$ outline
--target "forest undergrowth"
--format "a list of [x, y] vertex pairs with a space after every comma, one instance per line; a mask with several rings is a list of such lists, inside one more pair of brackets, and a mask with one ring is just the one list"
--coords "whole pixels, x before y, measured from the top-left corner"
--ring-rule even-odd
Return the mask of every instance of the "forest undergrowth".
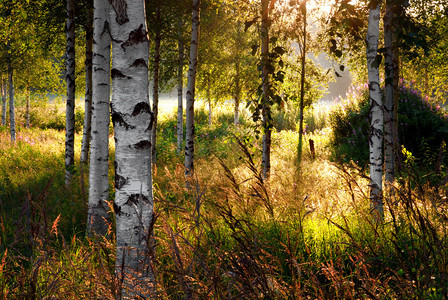
[[[214, 114], [214, 125], [208, 126], [206, 112], [200, 109], [196, 114], [196, 171], [192, 189], [185, 189], [183, 159], [175, 153], [175, 113], [160, 121], [157, 160], [154, 175], [155, 213], [155, 259], [152, 264], [156, 271], [157, 298], [168, 299], [446, 299], [448, 294], [447, 177], [436, 183], [425, 182], [411, 164], [404, 169], [399, 179], [385, 191], [385, 222], [375, 223], [369, 215], [368, 180], [365, 173], [351, 164], [335, 164], [328, 160], [332, 150], [329, 146], [330, 131], [326, 126], [305, 134], [303, 157], [299, 167], [296, 162], [298, 135], [294, 130], [276, 131], [273, 136], [271, 177], [266, 181], [261, 175], [259, 142], [253, 136], [250, 126], [244, 122], [237, 128], [232, 125], [233, 117], [230, 109]], [[114, 275], [115, 263], [114, 227], [111, 223], [110, 237], [86, 237], [87, 203], [78, 172], [73, 185], [66, 190], [63, 177], [64, 133], [53, 129], [23, 128], [19, 126], [18, 141], [11, 145], [6, 127], [0, 127], [0, 294], [3, 299], [115, 299], [121, 283]], [[313, 160], [308, 143], [309, 138], [314, 141], [316, 152]], [[315, 124], [324, 122], [313, 119]], [[113, 174], [110, 170], [111, 186]]]

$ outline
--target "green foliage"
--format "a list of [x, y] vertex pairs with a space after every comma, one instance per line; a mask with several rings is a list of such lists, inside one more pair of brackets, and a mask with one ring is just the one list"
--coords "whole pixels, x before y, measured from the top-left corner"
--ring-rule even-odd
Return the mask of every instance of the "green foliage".
[[[428, 97], [423, 97], [420, 92], [411, 87], [402, 86], [399, 90], [399, 113], [398, 117], [399, 135], [399, 141], [416, 159], [419, 164], [433, 170], [437, 164], [444, 163], [437, 160], [439, 156], [439, 150], [442, 144], [448, 138], [448, 118], [446, 113], [438, 106], [431, 105], [428, 101]], [[331, 146], [333, 150], [332, 161], [345, 162], [353, 161], [364, 167], [368, 162], [368, 154], [369, 114], [368, 91], [359, 87], [356, 95], [349, 97], [348, 102], [345, 102], [336, 107], [329, 117], [329, 121], [333, 131]]]

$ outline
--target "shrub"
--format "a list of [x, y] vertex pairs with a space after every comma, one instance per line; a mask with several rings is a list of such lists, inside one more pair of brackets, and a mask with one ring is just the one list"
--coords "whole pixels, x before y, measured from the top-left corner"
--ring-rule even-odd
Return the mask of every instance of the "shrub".
[[[427, 166], [430, 160], [432, 165], [437, 163], [437, 158], [441, 156], [438, 149], [443, 149], [442, 145], [448, 136], [448, 119], [439, 106], [431, 105], [428, 101], [427, 97], [423, 97], [420, 92], [410, 87], [402, 86], [399, 90], [399, 108], [398, 115], [399, 141], [404, 147], [409, 152], [415, 157], [416, 161]], [[329, 119], [330, 125], [333, 131], [333, 135], [331, 139], [332, 157], [332, 161], [346, 162], [353, 161], [362, 166], [367, 165], [369, 152], [368, 145], [368, 136], [370, 128], [369, 121], [368, 89], [364, 89], [351, 101], [342, 103], [330, 114]]]

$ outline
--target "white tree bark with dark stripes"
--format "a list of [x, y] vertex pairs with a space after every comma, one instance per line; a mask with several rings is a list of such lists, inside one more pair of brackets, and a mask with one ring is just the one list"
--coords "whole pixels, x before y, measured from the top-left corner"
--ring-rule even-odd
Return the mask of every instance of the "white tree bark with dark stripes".
[[85, 56], [86, 54], [85, 63], [85, 84], [85, 102], [84, 119], [82, 141], [80, 159], [81, 164], [87, 163], [89, 150], [91, 139], [91, 132], [92, 110], [92, 67], [93, 35], [93, 1], [89, 0], [87, 6], [87, 23], [85, 27], [86, 29], [86, 37], [85, 39], [86, 43]]
[[179, 16], [178, 25], [178, 62], [177, 83], [178, 99], [177, 134], [177, 150], [178, 154], [181, 153], [183, 141], [183, 77], [184, 49], [184, 45], [182, 37], [182, 26], [183, 24], [181, 15]]
[[371, 126], [369, 138], [370, 164], [370, 197], [372, 213], [376, 220], [381, 220], [383, 216], [382, 187], [382, 152], [383, 130], [383, 110], [382, 95], [380, 86], [379, 69], [380, 60], [378, 54], [379, 30], [380, 13], [381, 1], [373, 0], [370, 5], [368, 26], [366, 38], [366, 46], [367, 66], [369, 82], [370, 123]]
[[109, 132], [110, 112], [109, 108], [110, 104], [110, 55], [111, 47], [110, 24], [110, 7], [109, 0], [94, 0], [94, 38], [92, 64], [93, 69], [92, 78], [92, 98], [93, 102], [92, 113], [92, 131], [90, 156], [89, 179], [88, 225], [88, 230], [89, 234], [95, 233], [101, 235], [106, 235], [109, 223], [108, 211], [108, 207], [105, 201], [109, 199], [109, 183], [108, 179], [109, 157]]
[[67, 42], [66, 43], [66, 82], [67, 88], [66, 111], [66, 125], [65, 148], [65, 184], [69, 186], [74, 172], [74, 148], [75, 126], [75, 114], [74, 116], [75, 108], [75, 0], [67, 0], [67, 12], [66, 35]]
[[161, 19], [161, 5], [160, 0], [156, 0], [156, 6], [155, 17], [156, 21], [154, 26], [156, 26], [155, 30], [154, 51], [154, 60], [153, 71], [154, 75], [153, 80], [153, 116], [154, 120], [152, 130], [152, 135], [151, 139], [152, 145], [152, 164], [156, 166], [156, 148], [157, 136], [158, 114], [159, 92], [159, 82], [160, 60], [161, 32], [162, 28]]
[[194, 136], [195, 132], [194, 119], [194, 106], [195, 88], [196, 76], [198, 61], [198, 51], [200, 27], [200, 6], [201, 0], [193, 0], [192, 21], [192, 27], [190, 51], [190, 56], [186, 97], [186, 131], [185, 154], [185, 173], [187, 180], [193, 175], [194, 169]]
[[153, 226], [153, 197], [151, 167], [151, 130], [153, 120], [149, 103], [148, 69], [149, 49], [149, 43], [146, 26], [145, 5], [143, 0], [112, 0], [111, 30], [112, 34], [112, 102], [111, 109], [115, 140], [115, 195], [114, 208], [116, 220], [117, 251], [116, 262], [116, 271], [119, 279], [123, 279], [122, 298], [135, 298], [150, 299], [154, 280], [154, 274], [151, 268], [151, 242]]
[[386, 0], [386, 11], [383, 19], [384, 27], [384, 43], [386, 51], [385, 54], [385, 86], [384, 109], [384, 150], [385, 172], [385, 184], [394, 182], [395, 174], [395, 141], [397, 138], [394, 133], [395, 119], [395, 111], [396, 109], [394, 101], [394, 57], [394, 44], [393, 46], [395, 31], [392, 24], [394, 16], [392, 0]]
[[271, 138], [272, 130], [270, 126], [271, 116], [271, 109], [269, 105], [269, 77], [267, 65], [269, 50], [269, 0], [262, 0], [261, 31], [261, 56], [263, 68], [262, 69], [262, 118], [264, 134], [263, 133], [262, 150], [262, 172], [263, 178], [267, 179], [269, 177], [271, 165], [270, 155], [271, 151]]

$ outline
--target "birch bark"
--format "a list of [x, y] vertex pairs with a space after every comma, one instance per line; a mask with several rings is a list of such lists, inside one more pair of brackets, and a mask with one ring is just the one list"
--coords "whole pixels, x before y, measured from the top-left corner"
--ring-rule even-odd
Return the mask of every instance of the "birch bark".
[[92, 111], [92, 62], [93, 40], [93, 6], [91, 2], [88, 2], [87, 17], [86, 33], [85, 66], [86, 81], [85, 100], [85, 108], [84, 117], [83, 132], [81, 150], [80, 158], [81, 164], [86, 163], [88, 159], [89, 148], [91, 140], [91, 133]]
[[183, 18], [179, 17], [178, 26], [178, 62], [177, 83], [178, 97], [178, 101], [177, 132], [177, 150], [178, 154], [181, 153], [183, 141], [183, 73], [184, 51], [184, 46], [182, 36], [182, 19]]
[[370, 123], [371, 127], [369, 138], [370, 164], [370, 197], [372, 213], [376, 220], [381, 220], [383, 216], [382, 187], [382, 151], [383, 129], [383, 105], [380, 85], [378, 51], [380, 13], [381, 1], [373, 0], [370, 5], [368, 26], [366, 38], [366, 46], [367, 66], [369, 82]]
[[74, 139], [75, 119], [74, 115], [75, 103], [75, 18], [75, 0], [67, 0], [67, 12], [66, 35], [67, 42], [66, 47], [66, 73], [67, 71], [66, 80], [67, 89], [66, 110], [66, 125], [65, 148], [65, 184], [68, 185], [71, 181], [74, 171]]
[[152, 130], [152, 164], [155, 165], [156, 163], [156, 152], [157, 130], [158, 113], [159, 91], [159, 80], [160, 58], [161, 31], [161, 22], [160, 1], [158, 0], [156, 3], [156, 16], [154, 50], [154, 63], [153, 70], [154, 74], [153, 81], [153, 121], [154, 119]]
[[385, 86], [384, 109], [384, 149], [385, 171], [385, 178], [386, 184], [394, 182], [395, 173], [394, 150], [394, 129], [393, 131], [394, 123], [395, 108], [394, 97], [394, 62], [393, 64], [394, 54], [393, 43], [394, 31], [392, 25], [393, 17], [394, 15], [391, 0], [386, 0], [386, 11], [383, 19], [384, 27], [384, 43], [386, 51], [385, 54], [385, 63], [384, 67], [385, 75]]
[[94, 18], [92, 70], [92, 98], [93, 102], [92, 115], [92, 131], [90, 156], [89, 179], [88, 225], [88, 232], [106, 236], [109, 224], [108, 207], [105, 201], [109, 199], [109, 183], [108, 179], [109, 159], [109, 132], [110, 112], [109, 108], [110, 102], [110, 55], [111, 47], [110, 24], [110, 5], [108, 0], [94, 0]]
[[262, 72], [262, 117], [263, 127], [264, 131], [262, 145], [262, 174], [265, 179], [269, 177], [271, 165], [270, 161], [271, 143], [271, 137], [272, 131], [270, 122], [271, 118], [271, 112], [269, 104], [269, 77], [267, 65], [269, 50], [269, 0], [262, 0], [262, 9], [261, 32], [261, 54], [263, 67]]
[[2, 112], [1, 121], [1, 125], [4, 126], [6, 125], [6, 112], [7, 104], [6, 106], [7, 90], [7, 84], [3, 77], [1, 77], [1, 88], [2, 106]]
[[115, 140], [115, 195], [114, 208], [116, 220], [117, 251], [116, 262], [116, 272], [123, 284], [121, 298], [139, 298], [148, 299], [153, 298], [154, 276], [151, 266], [151, 239], [153, 227], [153, 197], [151, 167], [151, 129], [153, 120], [149, 103], [148, 70], [149, 48], [149, 41], [147, 35], [144, 1], [112, 0], [111, 30], [112, 34], [112, 102], [111, 109]]
[[188, 76], [188, 80], [186, 96], [186, 132], [185, 155], [185, 174], [187, 179], [193, 175], [194, 169], [194, 133], [195, 129], [194, 124], [194, 108], [195, 86], [198, 58], [199, 35], [200, 31], [200, 6], [201, 0], [193, 0], [192, 23], [192, 27], [190, 51], [190, 58]]

